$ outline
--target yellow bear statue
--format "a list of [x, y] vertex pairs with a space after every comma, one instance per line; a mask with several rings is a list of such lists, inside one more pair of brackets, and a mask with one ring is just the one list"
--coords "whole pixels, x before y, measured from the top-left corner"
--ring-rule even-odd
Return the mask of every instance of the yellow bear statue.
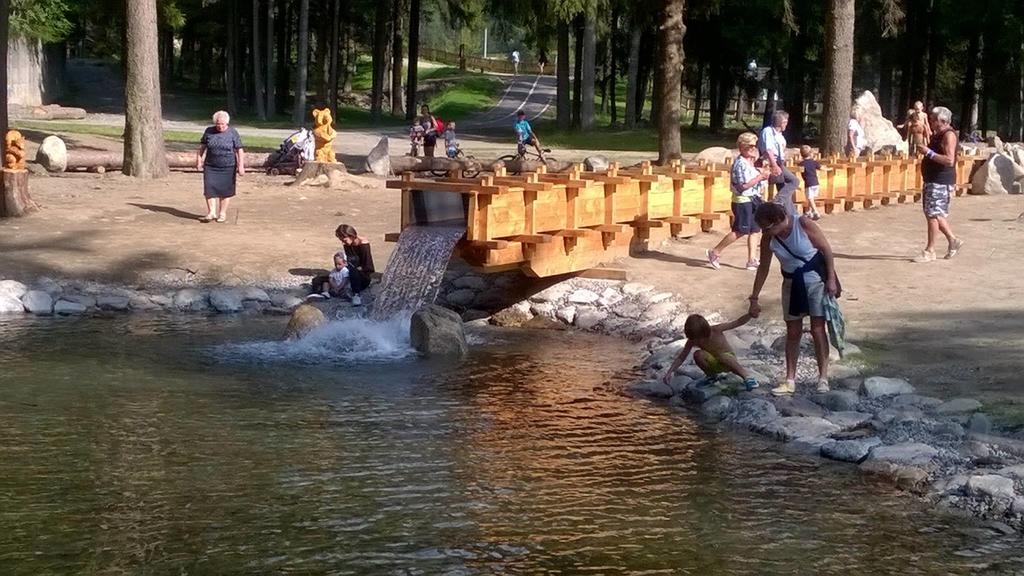
[[336, 132], [332, 125], [333, 121], [332, 113], [328, 107], [321, 109], [313, 109], [312, 114], [314, 120], [315, 152], [315, 160], [319, 162], [332, 163], [336, 162], [336, 158], [333, 146], [333, 142], [336, 137]]

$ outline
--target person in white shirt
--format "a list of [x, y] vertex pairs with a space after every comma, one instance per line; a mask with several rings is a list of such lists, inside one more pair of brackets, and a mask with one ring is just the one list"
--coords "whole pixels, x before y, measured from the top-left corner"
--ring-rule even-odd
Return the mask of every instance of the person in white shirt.
[[518, 50], [513, 50], [511, 53], [511, 60], [514, 66], [515, 74], [518, 74], [518, 68], [520, 61], [520, 54]]
[[859, 119], [859, 112], [856, 108], [851, 112], [848, 127], [848, 140], [846, 148], [849, 155], [855, 158], [859, 157], [867, 145], [867, 143], [864, 129]]
[[775, 186], [776, 192], [774, 202], [782, 204], [790, 214], [799, 215], [793, 197], [799, 185], [798, 177], [785, 167], [785, 152], [787, 143], [783, 133], [788, 125], [789, 114], [782, 110], [777, 110], [772, 117], [772, 125], [763, 128], [760, 134], [759, 145], [762, 158], [770, 169], [771, 181]]

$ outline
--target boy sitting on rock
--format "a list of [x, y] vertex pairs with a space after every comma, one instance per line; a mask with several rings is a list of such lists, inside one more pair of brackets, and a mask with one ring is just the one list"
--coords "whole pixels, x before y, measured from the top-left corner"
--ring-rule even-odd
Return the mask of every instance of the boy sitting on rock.
[[666, 384], [670, 382], [676, 370], [686, 359], [693, 348], [698, 348], [694, 353], [694, 362], [708, 377], [706, 382], [713, 381], [721, 374], [732, 372], [744, 379], [744, 385], [748, 391], [757, 388], [759, 384], [749, 371], [740, 364], [735, 353], [725, 337], [724, 332], [743, 326], [752, 318], [748, 313], [731, 322], [712, 325], [701, 315], [694, 314], [685, 319], [684, 332], [687, 340], [683, 348], [669, 368], [663, 379]]

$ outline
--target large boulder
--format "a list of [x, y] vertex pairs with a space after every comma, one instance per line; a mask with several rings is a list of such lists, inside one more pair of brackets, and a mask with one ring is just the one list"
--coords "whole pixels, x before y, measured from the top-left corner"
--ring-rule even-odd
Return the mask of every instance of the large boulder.
[[905, 380], [897, 378], [890, 378], [878, 376], [874, 376], [866, 379], [862, 385], [861, 389], [861, 393], [869, 398], [877, 398], [887, 396], [910, 394], [915, 393], [915, 390], [911, 384]]
[[410, 325], [410, 340], [413, 347], [424, 355], [465, 355], [468, 351], [462, 320], [457, 313], [442, 307], [431, 304], [421, 308], [412, 315]]
[[220, 313], [232, 313], [241, 311], [243, 308], [243, 298], [241, 293], [237, 290], [229, 288], [217, 289], [211, 291], [209, 297], [210, 304]]
[[1024, 168], [1016, 164], [1010, 155], [1003, 153], [994, 153], [984, 164], [977, 169], [972, 178], [969, 193], [973, 195], [992, 195], [1021, 194], [1021, 185], [1024, 185]]
[[911, 442], [891, 445], [877, 446], [871, 449], [868, 459], [903, 465], [922, 466], [928, 465], [938, 453], [937, 449], [927, 444]]
[[35, 161], [42, 166], [48, 171], [53, 172], [62, 172], [66, 170], [68, 154], [66, 145], [62, 139], [54, 135], [44, 138], [38, 150]]
[[301, 304], [293, 311], [283, 337], [288, 340], [302, 338], [314, 329], [326, 323], [327, 319], [320, 309], [310, 304]]
[[23, 295], [21, 301], [25, 310], [31, 313], [39, 315], [48, 315], [53, 313], [53, 298], [49, 293], [39, 290], [30, 290]]
[[826, 443], [821, 446], [821, 455], [826, 458], [840, 461], [858, 463], [864, 460], [868, 455], [871, 449], [881, 444], [881, 440], [877, 437], [872, 436], [867, 438], [844, 440], [833, 440]]
[[584, 166], [587, 171], [593, 171], [595, 172], [608, 170], [609, 165], [609, 161], [607, 157], [600, 155], [592, 155], [584, 159]]
[[8, 296], [19, 300], [29, 289], [23, 284], [14, 280], [2, 280], [0, 283], [0, 296]]
[[7, 313], [24, 313], [25, 309], [20, 299], [6, 294], [0, 293], [0, 314]]
[[388, 137], [384, 136], [380, 140], [369, 153], [367, 156], [364, 167], [366, 171], [378, 176], [389, 176], [391, 173], [391, 165], [389, 153], [389, 144]]
[[695, 156], [694, 161], [700, 163], [702, 162], [718, 164], [724, 164], [733, 158], [733, 149], [717, 146], [703, 149]]
[[899, 152], [908, 153], [908, 144], [890, 120], [886, 119], [882, 114], [880, 106], [872, 92], [866, 91], [855, 100], [853, 107], [858, 111], [860, 122], [864, 130], [868, 148], [873, 151], [878, 151], [887, 146], [893, 147]]

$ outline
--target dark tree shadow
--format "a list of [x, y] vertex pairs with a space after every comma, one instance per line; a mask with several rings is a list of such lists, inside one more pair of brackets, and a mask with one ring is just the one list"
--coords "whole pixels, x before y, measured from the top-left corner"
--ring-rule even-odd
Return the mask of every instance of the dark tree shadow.
[[[650, 259], [673, 263], [683, 264], [690, 267], [711, 269], [707, 260], [705, 259], [674, 255], [656, 251], [645, 251], [632, 254], [630, 257], [638, 259]], [[746, 270], [745, 266], [739, 266], [722, 262], [720, 267], [741, 270]]]
[[858, 260], [905, 261], [912, 260], [912, 258], [904, 256], [888, 255], [853, 254], [847, 254], [835, 252], [833, 254], [835, 258], [847, 260]]
[[313, 277], [321, 275], [327, 275], [329, 271], [322, 268], [303, 268], [299, 267], [297, 268], [290, 268], [288, 272], [294, 276], [303, 277]]
[[190, 220], [195, 220], [204, 215], [184, 211], [176, 208], [156, 205], [135, 203], [129, 202], [128, 205], [137, 207], [148, 211], [167, 214], [180, 218]]

